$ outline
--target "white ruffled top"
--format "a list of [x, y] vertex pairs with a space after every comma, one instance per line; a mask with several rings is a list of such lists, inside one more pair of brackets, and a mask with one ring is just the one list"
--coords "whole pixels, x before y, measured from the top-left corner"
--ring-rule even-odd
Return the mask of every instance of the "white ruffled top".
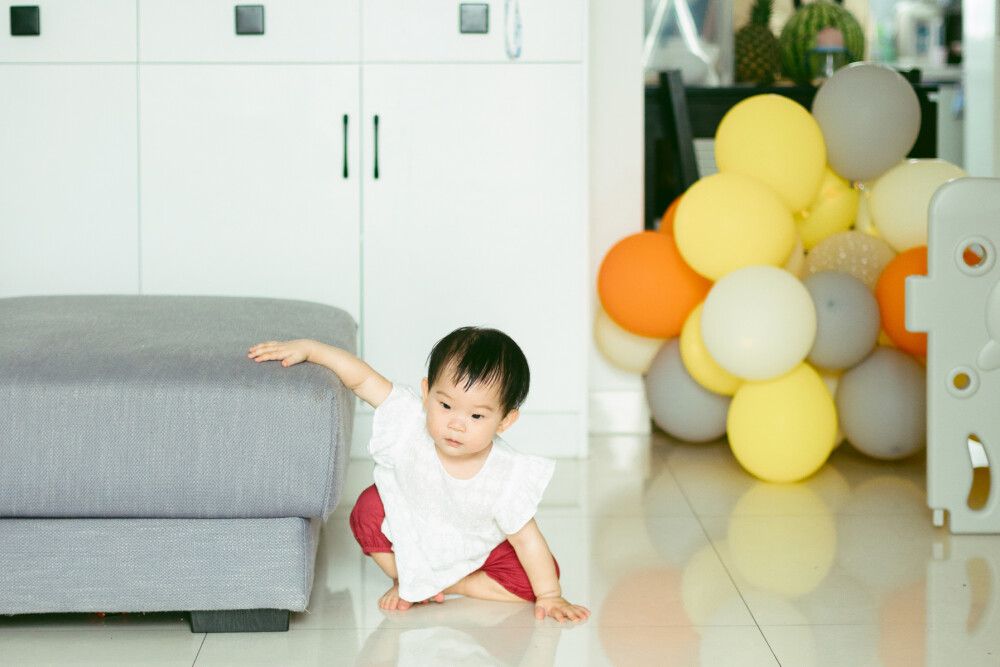
[[554, 471], [555, 461], [515, 450], [498, 436], [494, 437], [493, 446], [481, 470], [471, 479], [456, 479], [446, 471], [439, 458], [427, 429], [421, 396], [411, 388], [394, 385], [390, 394], [376, 410], [369, 450], [375, 462], [374, 479], [387, 514], [381, 529], [393, 546], [399, 578], [399, 595], [406, 600], [416, 602], [430, 598], [481, 567], [493, 549], [531, 520]]

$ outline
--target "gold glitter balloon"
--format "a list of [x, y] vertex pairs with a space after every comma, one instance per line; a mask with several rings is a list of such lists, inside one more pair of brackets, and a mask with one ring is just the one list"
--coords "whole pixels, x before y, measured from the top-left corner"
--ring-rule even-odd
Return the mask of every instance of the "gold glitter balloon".
[[858, 231], [852, 230], [838, 233], [830, 236], [820, 242], [807, 254], [805, 272], [806, 276], [827, 270], [835, 270], [847, 273], [859, 279], [874, 291], [878, 279], [885, 267], [896, 254], [886, 242], [874, 236]]

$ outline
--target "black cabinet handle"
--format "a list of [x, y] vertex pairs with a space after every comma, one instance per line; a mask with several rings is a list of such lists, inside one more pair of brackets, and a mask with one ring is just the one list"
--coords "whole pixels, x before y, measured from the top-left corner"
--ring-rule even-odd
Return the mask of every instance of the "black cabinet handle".
[[36, 36], [40, 35], [40, 6], [10, 6], [10, 34], [13, 36]]
[[375, 115], [373, 120], [374, 124], [374, 178], [379, 179], [379, 116]]
[[343, 114], [343, 178], [347, 179], [349, 174], [348, 169], [348, 126], [349, 118], [347, 114]]

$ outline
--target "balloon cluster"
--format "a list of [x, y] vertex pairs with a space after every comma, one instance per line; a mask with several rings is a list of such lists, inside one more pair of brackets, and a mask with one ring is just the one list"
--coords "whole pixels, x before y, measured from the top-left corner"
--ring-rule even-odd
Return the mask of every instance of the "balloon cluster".
[[816, 472], [844, 437], [861, 451], [880, 460], [910, 456], [925, 445], [925, 335], [905, 330], [905, 277], [927, 272], [927, 212], [931, 195], [946, 181], [967, 175], [958, 167], [942, 160], [905, 160], [919, 133], [920, 107], [912, 86], [893, 69], [857, 62], [839, 70], [818, 90], [811, 113], [783, 95], [758, 95], [741, 101], [726, 114], [717, 130], [715, 150], [719, 173], [696, 181], [664, 214], [659, 229], [626, 236], [607, 253], [597, 277], [601, 309], [596, 318], [595, 339], [603, 355], [622, 369], [643, 374], [651, 413], [658, 426], [679, 439], [700, 443], [727, 435], [734, 454], [746, 470], [766, 481], [798, 481]]

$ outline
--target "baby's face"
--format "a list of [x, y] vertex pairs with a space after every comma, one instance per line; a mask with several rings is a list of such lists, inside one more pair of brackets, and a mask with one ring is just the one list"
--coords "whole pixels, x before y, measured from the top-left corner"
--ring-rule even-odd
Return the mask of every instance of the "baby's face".
[[466, 390], [464, 383], [456, 383], [450, 373], [443, 373], [430, 387], [425, 377], [422, 385], [427, 428], [439, 452], [444, 456], [455, 458], [474, 458], [484, 452], [492, 443], [493, 437], [511, 425], [517, 417], [517, 410], [503, 415], [496, 387], [477, 384]]

